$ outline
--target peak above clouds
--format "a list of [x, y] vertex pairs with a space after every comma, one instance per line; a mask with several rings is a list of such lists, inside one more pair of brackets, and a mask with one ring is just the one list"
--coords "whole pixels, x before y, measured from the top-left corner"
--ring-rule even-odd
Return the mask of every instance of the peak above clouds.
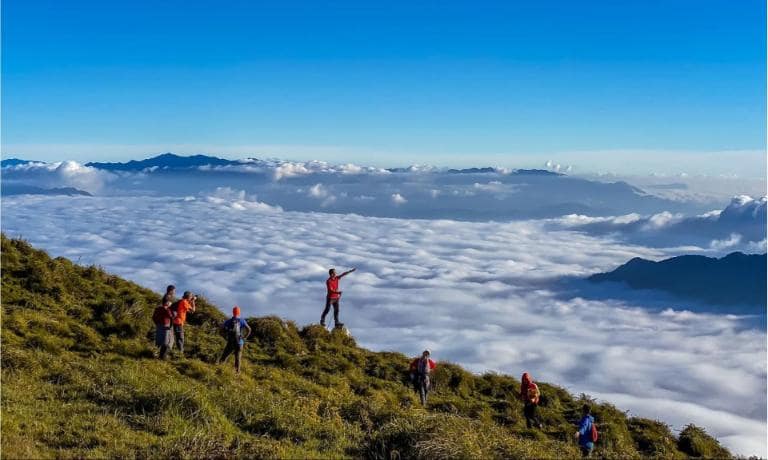
[[657, 262], [639, 258], [635, 258], [610, 272], [592, 275], [589, 279], [594, 282], [623, 282], [636, 289], [660, 289], [686, 298], [703, 301], [713, 306], [715, 311], [722, 313], [734, 312], [738, 313], [745, 312], [758, 315], [764, 315], [766, 306], [766, 255], [746, 255], [737, 251], [719, 259], [693, 255], [679, 256]]

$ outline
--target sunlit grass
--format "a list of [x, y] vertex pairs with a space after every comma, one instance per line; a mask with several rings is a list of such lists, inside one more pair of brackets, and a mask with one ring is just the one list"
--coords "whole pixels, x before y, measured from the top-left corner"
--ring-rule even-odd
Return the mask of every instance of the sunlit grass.
[[[187, 358], [159, 361], [153, 357], [151, 311], [160, 299], [155, 293], [93, 267], [79, 267], [64, 259], [52, 259], [21, 241], [2, 238], [2, 453], [4, 458], [234, 458], [462, 458], [568, 458], [580, 456], [572, 434], [585, 396], [575, 397], [555, 385], [541, 384], [543, 430], [526, 430], [518, 395], [519, 382], [512, 377], [494, 374], [474, 375], [451, 363], [439, 363], [428, 408], [421, 408], [407, 381], [408, 357], [398, 353], [368, 351], [357, 347], [353, 338], [315, 326], [300, 327], [277, 317], [249, 318], [255, 336], [245, 349], [242, 375], [235, 375], [231, 362], [215, 365], [224, 344], [216, 326], [225, 317], [203, 298], [187, 329]], [[688, 427], [678, 438], [661, 422], [632, 418], [609, 404], [594, 404], [594, 411], [602, 435], [594, 456], [613, 458], [682, 458], [688, 455], [715, 458], [729, 455], [715, 440], [698, 428]]]

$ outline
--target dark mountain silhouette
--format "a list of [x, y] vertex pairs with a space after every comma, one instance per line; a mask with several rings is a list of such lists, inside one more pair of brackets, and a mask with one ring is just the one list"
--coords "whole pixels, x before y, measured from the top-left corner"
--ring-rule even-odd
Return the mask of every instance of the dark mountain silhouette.
[[537, 169], [519, 169], [515, 170], [513, 174], [518, 175], [541, 176], [564, 176], [564, 174], [551, 171], [547, 170]]
[[44, 188], [31, 185], [21, 184], [12, 184], [2, 183], [1, 192], [3, 196], [20, 195], [58, 195], [79, 196], [93, 196], [91, 193], [71, 187], [48, 188]]
[[7, 159], [3, 159], [0, 163], [0, 167], [4, 168], [5, 167], [9, 167], [31, 163], [36, 162], [36, 161], [25, 160], [16, 158], [11, 158]]
[[223, 166], [227, 165], [238, 164], [237, 161], [228, 160], [216, 157], [203, 155], [183, 156], [176, 155], [172, 153], [165, 153], [154, 157], [143, 160], [132, 160], [126, 163], [96, 162], [92, 162], [86, 163], [86, 166], [112, 171], [140, 171], [151, 167], [174, 169], [181, 169], [194, 168], [207, 165], [216, 166]]
[[665, 291], [686, 299], [704, 302], [713, 305], [732, 306], [736, 305], [761, 306], [763, 312], [766, 307], [766, 254], [757, 254], [749, 255], [739, 252], [735, 252], [719, 259], [697, 255], [687, 255], [675, 257], [657, 262], [639, 258], [635, 258], [611, 272], [592, 275], [589, 280], [595, 282], [622, 282], [635, 289], [655, 289]]
[[459, 169], [450, 169], [446, 172], [453, 174], [467, 174], [488, 173], [493, 173], [497, 172], [497, 169], [493, 167], [471, 167], [473, 168]]

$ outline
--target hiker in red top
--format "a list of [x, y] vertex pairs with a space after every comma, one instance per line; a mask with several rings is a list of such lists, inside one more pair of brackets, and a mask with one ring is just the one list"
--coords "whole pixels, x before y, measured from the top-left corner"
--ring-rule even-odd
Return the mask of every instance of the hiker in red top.
[[185, 291], [181, 300], [171, 309], [174, 314], [173, 325], [173, 332], [176, 344], [182, 357], [184, 354], [184, 327], [186, 320], [186, 316], [188, 312], [195, 312], [196, 308], [196, 303], [197, 296], [189, 291]]
[[173, 342], [172, 321], [173, 315], [170, 309], [171, 304], [171, 300], [165, 300], [163, 304], [154, 310], [152, 318], [156, 326], [155, 344], [159, 347], [159, 353], [158, 358], [163, 359], [165, 358], [169, 349]]
[[321, 316], [320, 326], [325, 327], [325, 319], [330, 310], [331, 305], [333, 305], [334, 311], [334, 320], [336, 328], [341, 328], [345, 325], [339, 321], [339, 303], [342, 293], [339, 289], [339, 280], [345, 276], [357, 270], [354, 268], [337, 276], [335, 269], [331, 268], [329, 271], [329, 277], [326, 282], [327, 292], [325, 308]]
[[542, 425], [537, 414], [537, 409], [540, 398], [540, 393], [537, 385], [533, 381], [529, 373], [525, 372], [522, 377], [521, 384], [520, 398], [524, 403], [524, 414], [526, 421], [527, 428], [537, 427], [542, 429]]
[[410, 376], [415, 389], [419, 394], [422, 406], [426, 406], [427, 396], [431, 386], [431, 383], [429, 378], [430, 372], [436, 368], [436, 365], [434, 361], [430, 359], [430, 351], [425, 349], [421, 356], [413, 360], [410, 365]]

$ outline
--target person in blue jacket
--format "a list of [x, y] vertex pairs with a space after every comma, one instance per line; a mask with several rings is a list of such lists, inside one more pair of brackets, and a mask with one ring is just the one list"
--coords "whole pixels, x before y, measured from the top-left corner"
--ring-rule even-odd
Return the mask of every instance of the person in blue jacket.
[[242, 353], [245, 341], [252, 331], [246, 320], [240, 318], [240, 308], [236, 305], [233, 309], [233, 317], [223, 322], [221, 326], [223, 334], [227, 340], [226, 346], [219, 361], [220, 363], [226, 360], [229, 355], [234, 353], [235, 357], [235, 365], [236, 373], [240, 374], [240, 369]]
[[594, 422], [594, 419], [591, 414], [591, 408], [589, 404], [584, 404], [582, 408], [582, 417], [580, 421], [578, 430], [575, 434], [584, 457], [589, 457], [594, 447], [594, 443], [592, 439], [592, 430]]

